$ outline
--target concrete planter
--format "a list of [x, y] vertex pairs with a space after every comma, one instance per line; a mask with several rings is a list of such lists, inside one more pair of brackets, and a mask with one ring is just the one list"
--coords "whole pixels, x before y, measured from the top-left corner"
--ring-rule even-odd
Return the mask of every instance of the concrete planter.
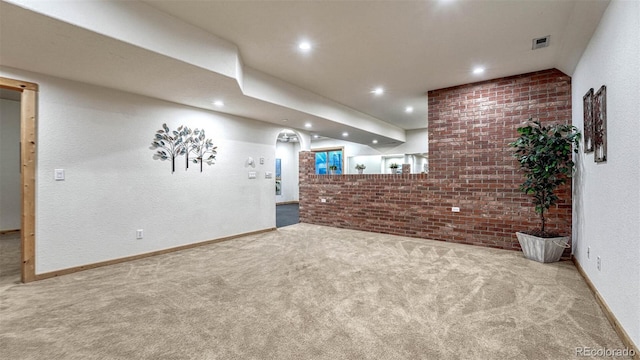
[[570, 237], [542, 238], [527, 234], [518, 232], [516, 234], [525, 257], [532, 260], [545, 263], [559, 261], [565, 248], [566, 248]]

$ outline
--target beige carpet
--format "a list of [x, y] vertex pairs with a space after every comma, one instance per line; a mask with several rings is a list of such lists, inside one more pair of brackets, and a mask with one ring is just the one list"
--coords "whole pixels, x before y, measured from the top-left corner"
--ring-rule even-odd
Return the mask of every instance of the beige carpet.
[[82, 272], [25, 285], [11, 285], [0, 291], [0, 351], [3, 359], [572, 359], [577, 347], [618, 348], [624, 347], [600, 310], [585, 283], [571, 263], [541, 264], [522, 258], [522, 253], [302, 224], [297, 224], [271, 232], [147, 259]]
[[20, 268], [21, 264], [20, 257], [20, 232], [13, 232], [5, 234], [0, 234], [0, 293], [3, 288], [20, 282]]

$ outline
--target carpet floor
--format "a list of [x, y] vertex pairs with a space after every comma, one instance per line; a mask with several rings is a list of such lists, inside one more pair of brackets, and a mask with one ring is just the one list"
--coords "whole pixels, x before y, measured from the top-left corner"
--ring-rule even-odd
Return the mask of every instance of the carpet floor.
[[3, 287], [16, 284], [20, 282], [21, 273], [20, 246], [20, 232], [10, 232], [12, 233], [0, 234], [0, 293]]
[[542, 264], [527, 260], [518, 252], [301, 224], [297, 224], [269, 232], [168, 254], [90, 270], [27, 284], [11, 285], [0, 289], [0, 351], [2, 359], [575, 359], [576, 347], [624, 348], [572, 262]]

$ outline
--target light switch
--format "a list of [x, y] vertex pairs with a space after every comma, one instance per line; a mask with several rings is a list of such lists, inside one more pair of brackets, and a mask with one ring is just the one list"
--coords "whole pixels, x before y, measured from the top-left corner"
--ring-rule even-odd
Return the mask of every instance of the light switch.
[[54, 179], [57, 181], [61, 181], [65, 180], [65, 174], [64, 169], [55, 169], [54, 172]]
[[263, 165], [265, 161], [264, 157], [260, 157], [259, 161], [261, 165]]
[[255, 171], [250, 171], [248, 174], [248, 178], [251, 179], [256, 179], [256, 175], [257, 176]]
[[265, 179], [271, 179], [272, 177], [272, 172], [265, 172]]

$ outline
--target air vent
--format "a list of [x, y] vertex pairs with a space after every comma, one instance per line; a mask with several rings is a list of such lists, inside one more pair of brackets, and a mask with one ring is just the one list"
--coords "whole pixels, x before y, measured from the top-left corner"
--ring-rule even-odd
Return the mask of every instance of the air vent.
[[540, 49], [541, 48], [548, 47], [549, 45], [550, 39], [550, 35], [540, 38], [535, 38], [533, 39], [533, 43], [532, 50]]

